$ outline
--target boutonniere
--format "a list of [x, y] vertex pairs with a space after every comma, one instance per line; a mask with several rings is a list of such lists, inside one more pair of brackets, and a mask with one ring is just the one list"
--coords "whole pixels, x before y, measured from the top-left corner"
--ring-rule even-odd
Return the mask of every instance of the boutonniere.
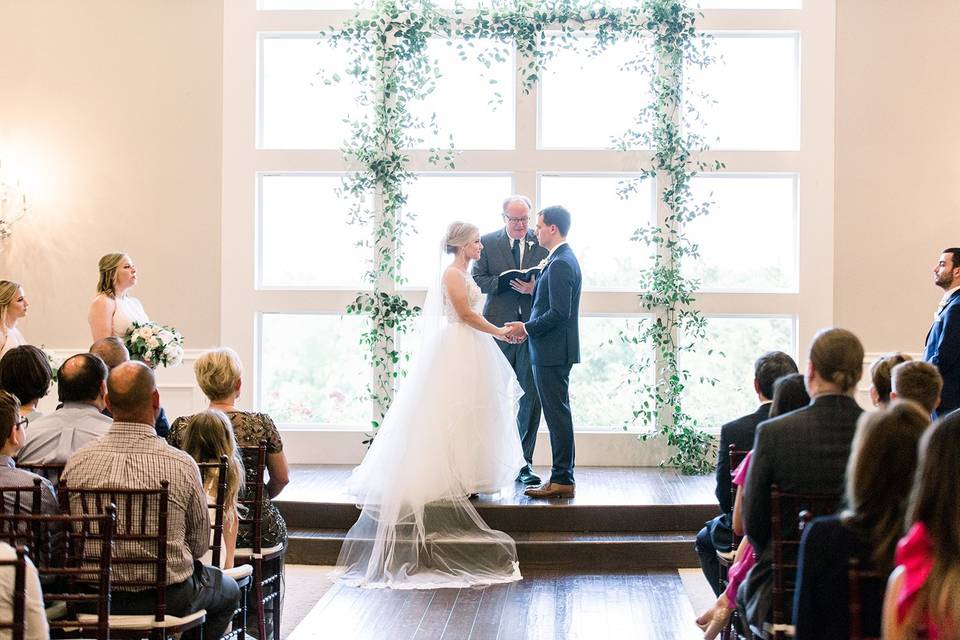
[[538, 264], [536, 268], [541, 269], [545, 268], [547, 264], [549, 261], [549, 257], [544, 259]]
[[534, 242], [530, 240], [528, 240], [526, 244], [527, 244], [527, 248], [528, 250], [533, 246]]

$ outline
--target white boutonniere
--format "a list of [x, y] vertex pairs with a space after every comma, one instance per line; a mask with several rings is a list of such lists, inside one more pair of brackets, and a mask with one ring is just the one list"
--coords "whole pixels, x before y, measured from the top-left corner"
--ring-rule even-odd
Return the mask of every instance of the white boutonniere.
[[528, 250], [533, 246], [534, 242], [529, 240], [528, 240], [526, 244], [527, 244], [527, 248]]
[[541, 269], [541, 270], [546, 267], [546, 266], [549, 261], [549, 257], [544, 259], [538, 264], [536, 268]]

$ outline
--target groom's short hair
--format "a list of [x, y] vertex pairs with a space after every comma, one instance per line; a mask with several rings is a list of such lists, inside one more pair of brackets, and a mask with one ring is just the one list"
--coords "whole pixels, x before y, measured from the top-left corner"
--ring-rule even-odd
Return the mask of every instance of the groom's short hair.
[[561, 236], [566, 237], [569, 231], [571, 223], [571, 214], [564, 206], [555, 205], [543, 209], [539, 213], [543, 218], [544, 224], [549, 225], [556, 225]]

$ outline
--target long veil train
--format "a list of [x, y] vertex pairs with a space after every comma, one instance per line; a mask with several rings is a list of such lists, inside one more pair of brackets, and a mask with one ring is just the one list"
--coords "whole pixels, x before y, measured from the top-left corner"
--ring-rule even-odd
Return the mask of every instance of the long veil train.
[[[476, 586], [520, 580], [515, 542], [507, 534], [489, 528], [466, 497], [473, 492], [494, 492], [511, 483], [524, 462], [516, 427], [517, 402], [522, 394], [511, 367], [491, 338], [459, 322], [446, 301], [438, 282], [429, 294], [421, 323], [422, 342], [410, 370], [362, 463], [353, 472], [346, 487], [362, 506], [361, 515], [346, 537], [338, 561], [337, 579], [346, 585], [403, 589]], [[470, 301], [475, 308], [483, 297], [465, 273], [471, 291]]]

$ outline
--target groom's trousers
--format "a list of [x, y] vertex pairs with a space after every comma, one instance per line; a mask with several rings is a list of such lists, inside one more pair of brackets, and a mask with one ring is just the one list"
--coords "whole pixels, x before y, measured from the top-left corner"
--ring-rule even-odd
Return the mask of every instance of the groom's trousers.
[[569, 395], [569, 380], [571, 364], [555, 366], [533, 366], [533, 377], [542, 406], [543, 412], [550, 434], [553, 462], [550, 482], [567, 485], [574, 484], [573, 470], [574, 466], [574, 444], [573, 425]]
[[541, 402], [534, 382], [528, 345], [524, 342], [519, 344], [512, 344], [501, 341], [496, 342], [513, 369], [524, 394], [520, 400], [517, 418], [518, 430], [522, 446], [523, 455], [528, 465], [532, 465], [533, 456], [541, 417]]

